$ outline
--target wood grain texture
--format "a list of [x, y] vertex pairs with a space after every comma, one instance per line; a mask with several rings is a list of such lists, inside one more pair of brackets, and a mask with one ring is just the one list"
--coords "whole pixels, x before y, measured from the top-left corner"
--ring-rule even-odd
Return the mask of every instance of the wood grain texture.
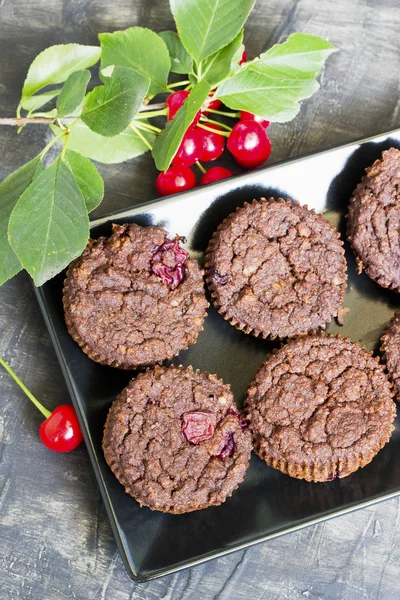
[[[41, 445], [37, 432], [41, 416], [4, 372], [0, 372], [0, 599], [4, 600], [155, 600], [308, 599], [390, 600], [398, 598], [399, 530], [400, 499], [394, 499], [146, 584], [134, 584], [127, 576], [119, 556], [84, 446], [68, 455], [52, 453]], [[325, 36], [341, 50], [330, 58], [321, 80], [321, 91], [304, 105], [298, 118], [289, 124], [271, 126], [274, 162], [400, 126], [400, 35], [400, 6], [397, 0], [335, 0], [259, 0], [247, 24], [245, 38], [249, 56], [253, 56], [296, 31]], [[68, 42], [97, 43], [96, 33], [139, 25], [161, 30], [174, 27], [167, 0], [0, 0], [0, 116], [13, 116], [27, 68], [38, 52], [51, 44]], [[0, 289], [0, 353], [49, 409], [70, 399], [27, 276], [21, 274]], [[156, 170], [149, 156], [145, 155], [127, 164], [101, 167], [106, 186], [105, 199], [97, 214], [153, 199]], [[32, 125], [18, 137], [14, 128], [4, 126], [0, 132], [0, 180], [39, 152], [47, 138], [46, 127]]]

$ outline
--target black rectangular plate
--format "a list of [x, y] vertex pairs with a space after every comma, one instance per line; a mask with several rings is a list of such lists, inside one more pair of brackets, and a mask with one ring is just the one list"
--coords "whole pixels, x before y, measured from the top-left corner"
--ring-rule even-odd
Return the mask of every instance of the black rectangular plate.
[[[67, 333], [62, 312], [61, 293], [64, 274], [35, 290], [53, 342], [75, 407], [81, 422], [89, 454], [123, 560], [132, 578], [141, 581], [163, 575], [378, 501], [400, 494], [400, 440], [398, 422], [391, 441], [368, 466], [347, 478], [327, 483], [312, 484], [293, 479], [269, 467], [254, 454], [244, 482], [224, 505], [185, 515], [168, 515], [140, 508], [136, 501], [126, 494], [105, 463], [101, 447], [103, 426], [110, 404], [134, 374], [99, 365], [89, 359]], [[350, 196], [368, 166], [392, 145], [400, 148], [400, 129], [362, 141], [275, 165], [205, 187], [138, 206], [98, 219], [92, 223], [92, 237], [111, 233], [111, 223], [135, 222], [142, 225], [160, 225], [173, 234], [187, 236], [187, 249], [201, 262], [208, 242], [219, 223], [238, 206], [260, 196], [291, 197], [321, 212], [345, 234], [344, 218]], [[241, 406], [247, 386], [274, 344], [237, 331], [211, 307], [197, 343], [174, 360], [175, 364], [189, 365], [215, 373], [231, 386], [237, 402]], [[357, 276], [352, 251], [346, 246], [349, 282], [344, 305], [351, 309], [342, 328], [332, 322], [327, 329], [360, 342], [369, 350], [378, 351], [380, 337], [388, 321], [400, 306], [400, 296], [394, 292], [382, 289], [364, 274]]]

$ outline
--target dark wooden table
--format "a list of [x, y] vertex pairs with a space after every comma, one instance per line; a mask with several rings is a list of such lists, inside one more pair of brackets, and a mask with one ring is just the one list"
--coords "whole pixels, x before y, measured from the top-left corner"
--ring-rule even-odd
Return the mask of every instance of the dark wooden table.
[[[400, 499], [389, 500], [371, 507], [146, 584], [133, 583], [126, 574], [114, 541], [84, 446], [67, 455], [52, 453], [41, 445], [38, 435], [40, 415], [4, 371], [0, 375], [0, 600], [75, 600], [180, 599], [364, 599], [394, 599], [399, 597], [398, 566], [400, 557], [399, 532]], [[274, 162], [400, 126], [400, 3], [396, 0], [259, 0], [246, 26], [246, 44], [250, 58], [296, 31], [325, 36], [341, 50], [330, 59], [321, 79], [322, 90], [304, 105], [299, 116], [291, 123], [271, 127]], [[0, 116], [13, 116], [27, 68], [37, 53], [51, 44], [73, 42], [97, 44], [96, 33], [140, 25], [160, 31], [174, 27], [167, 0], [0, 0]], [[0, 353], [49, 409], [70, 400], [28, 277], [22, 273], [0, 289]], [[145, 155], [127, 164], [101, 167], [106, 187], [105, 199], [97, 214], [155, 198], [154, 183], [156, 172], [150, 157]], [[48, 135], [43, 127], [34, 125], [17, 137], [14, 127], [0, 129], [0, 179], [38, 153]]]

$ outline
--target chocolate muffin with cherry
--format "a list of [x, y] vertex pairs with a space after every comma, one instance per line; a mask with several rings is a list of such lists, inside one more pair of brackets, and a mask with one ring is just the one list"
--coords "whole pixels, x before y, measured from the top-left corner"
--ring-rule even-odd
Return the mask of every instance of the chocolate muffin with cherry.
[[295, 478], [318, 482], [345, 477], [359, 468], [367, 465], [391, 437], [396, 411], [391, 385], [379, 360], [356, 343], [346, 338], [315, 334], [291, 340], [277, 351], [262, 365], [248, 389], [245, 404], [245, 411], [253, 435], [254, 449], [267, 464]]
[[156, 367], [140, 374], [124, 389], [111, 406], [104, 429], [103, 448], [107, 463], [128, 494], [132, 495], [140, 504], [154, 510], [177, 514], [189, 512], [221, 504], [229, 497], [243, 479], [248, 466], [252, 447], [251, 435], [241, 414], [237, 409], [229, 386], [216, 376], [182, 367]]
[[265, 338], [290, 337], [322, 328], [336, 315], [340, 323], [346, 309], [341, 307], [347, 284], [346, 263], [342, 242], [338, 233], [323, 216], [289, 199], [261, 198], [239, 208], [222, 222], [209, 243], [205, 258], [206, 279], [214, 305], [227, 321], [242, 331]]
[[195, 342], [202, 328], [208, 304], [206, 300], [202, 272], [198, 265], [180, 245], [182, 238], [169, 239], [166, 231], [158, 227], [142, 227], [135, 224], [113, 225], [111, 236], [91, 240], [82, 255], [69, 265], [64, 286], [63, 300], [66, 322], [69, 333], [91, 359], [100, 363], [125, 369], [139, 369], [171, 358]]

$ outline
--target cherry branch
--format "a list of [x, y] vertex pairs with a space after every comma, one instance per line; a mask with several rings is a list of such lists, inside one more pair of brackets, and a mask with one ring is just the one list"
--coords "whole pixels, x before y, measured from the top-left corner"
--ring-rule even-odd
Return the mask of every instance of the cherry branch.
[[[57, 117], [5, 117], [0, 119], [0, 126], [4, 125], [21, 127], [27, 124], [53, 124], [57, 122]], [[150, 111], [157, 111], [165, 108], [165, 103], [157, 103], [153, 104], [144, 104], [140, 107], [139, 112]], [[63, 118], [63, 121], [74, 120], [72, 116], [71, 118]]]
[[46, 118], [42, 117], [38, 118], [18, 117], [12, 118], [0, 118], [0, 125], [19, 126], [23, 126], [23, 125], [35, 123], [36, 124], [41, 124], [45, 123], [50, 124], [57, 122], [55, 118]]
[[165, 102], [161, 102], [161, 103], [148, 104], [144, 104], [140, 107], [139, 112], [143, 112], [144, 111], [149, 110], [153, 111], [163, 109], [165, 108]]

